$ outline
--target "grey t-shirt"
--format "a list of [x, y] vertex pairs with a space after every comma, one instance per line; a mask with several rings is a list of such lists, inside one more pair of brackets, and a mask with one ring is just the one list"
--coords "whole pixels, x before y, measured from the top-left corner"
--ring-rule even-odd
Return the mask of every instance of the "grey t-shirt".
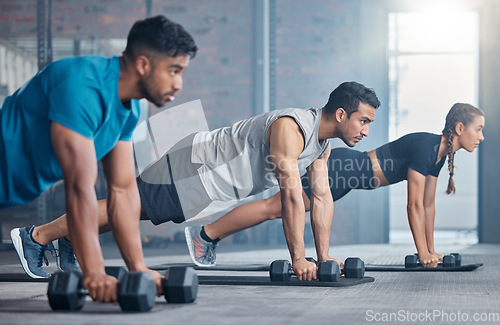
[[[209, 131], [198, 132], [187, 137], [175, 145], [168, 153], [170, 161], [171, 173], [186, 220], [193, 217], [207, 206], [209, 201], [225, 201], [238, 200], [264, 191], [278, 185], [270, 155], [270, 148], [267, 138], [267, 132], [270, 125], [280, 117], [291, 117], [297, 122], [304, 136], [304, 149], [297, 161], [301, 176], [309, 166], [324, 153], [329, 144], [328, 140], [318, 140], [318, 133], [322, 109], [290, 109], [273, 111], [237, 122], [231, 126]], [[166, 159], [161, 159], [141, 174], [141, 179], [150, 184], [166, 184], [171, 183]]]

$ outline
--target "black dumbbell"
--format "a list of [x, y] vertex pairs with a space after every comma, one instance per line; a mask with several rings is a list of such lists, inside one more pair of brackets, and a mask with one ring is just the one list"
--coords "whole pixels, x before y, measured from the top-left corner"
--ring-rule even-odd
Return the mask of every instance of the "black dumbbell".
[[106, 274], [114, 277], [119, 280], [124, 275], [127, 273], [127, 269], [125, 267], [121, 266], [105, 266], [105, 272]]
[[165, 277], [162, 281], [162, 287], [166, 301], [170, 303], [189, 303], [195, 301], [197, 296], [199, 281], [195, 270], [191, 267], [171, 267], [164, 274]]
[[461, 255], [458, 253], [452, 253], [449, 255], [455, 256], [455, 266], [461, 266]]
[[[357, 257], [349, 257], [344, 261], [344, 265], [342, 269], [343, 273], [346, 278], [363, 278], [365, 273], [365, 266], [364, 261]], [[324, 271], [321, 275], [325, 277], [329, 277], [330, 271]], [[328, 265], [327, 267], [326, 265], [322, 268], [325, 270], [332, 268], [333, 266]], [[330, 282], [332, 280], [325, 280]], [[334, 262], [336, 263], [338, 268], [338, 263]], [[336, 271], [332, 273], [336, 273]]]
[[[322, 282], [338, 282], [340, 278], [340, 268], [337, 262], [331, 260], [327, 261], [324, 261], [319, 264], [317, 274], [318, 280]], [[276, 260], [271, 264], [270, 271], [270, 275], [271, 281], [280, 281], [285, 282], [290, 281], [291, 276], [294, 275], [289, 261], [285, 260]], [[346, 278], [361, 278], [364, 276], [365, 268], [364, 263], [360, 258], [349, 257], [344, 264], [344, 273]]]
[[[170, 303], [189, 303], [196, 300], [199, 282], [197, 275], [194, 269], [190, 267], [187, 268], [183, 267], [172, 267], [167, 270], [164, 275], [165, 278], [162, 281], [162, 287], [166, 301]], [[113, 276], [119, 280], [127, 271], [123, 266], [106, 266], [105, 269], [106, 274]]]
[[[150, 310], [154, 305], [156, 294], [156, 286], [152, 275], [148, 273], [134, 272], [124, 274], [119, 280], [118, 287], [118, 303], [123, 311], [129, 311], [144, 312]], [[85, 302], [85, 297], [89, 292], [83, 288], [83, 275], [78, 272], [72, 271], [70, 272], [57, 272], [52, 275], [49, 281], [47, 294], [51, 308], [54, 310], [63, 310], [76, 311], [81, 309]]]
[[[411, 268], [422, 267], [422, 265], [420, 262], [417, 254], [413, 254], [415, 255], [407, 255], [405, 258], [405, 268]], [[442, 265], [444, 267], [453, 267], [457, 266], [456, 263], [456, 259], [454, 255], [446, 255], [443, 257], [443, 261], [442, 263], [438, 263], [438, 265]]]
[[[182, 267], [172, 267], [167, 270], [164, 275], [165, 278], [162, 281], [162, 287], [166, 301], [170, 303], [189, 303], [196, 300], [199, 282], [196, 272], [193, 268], [189, 267], [188, 268]], [[106, 266], [105, 268], [106, 274], [113, 276], [119, 279], [128, 272], [124, 267], [118, 266]]]
[[315, 259], [312, 257], [306, 257], [305, 259], [308, 261], [313, 263], [317, 265], [317, 263], [316, 259]]
[[365, 273], [365, 266], [364, 261], [357, 257], [348, 257], [344, 262], [344, 266], [343, 271], [346, 278], [363, 278]]
[[[294, 273], [292, 270], [290, 262], [286, 260], [276, 260], [271, 263], [270, 270], [270, 277], [271, 281], [284, 282], [289, 282], [291, 277]], [[335, 261], [325, 261], [319, 264], [318, 271], [318, 277], [319, 281], [326, 282], [338, 282], [340, 275], [340, 271], [338, 265]]]

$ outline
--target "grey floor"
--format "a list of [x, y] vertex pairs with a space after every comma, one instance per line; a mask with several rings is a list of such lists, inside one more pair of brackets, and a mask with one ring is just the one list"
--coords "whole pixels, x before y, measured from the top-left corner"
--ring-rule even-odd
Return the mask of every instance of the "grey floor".
[[[484, 263], [482, 267], [472, 272], [366, 273], [375, 278], [374, 282], [346, 288], [244, 286], [200, 286], [197, 301], [191, 304], [167, 304], [163, 298], [158, 298], [152, 311], [145, 313], [122, 313], [117, 305], [95, 303], [89, 300], [81, 311], [74, 313], [51, 311], [46, 298], [47, 283], [0, 282], [0, 324], [231, 324], [366, 324], [373, 323], [396, 324], [500, 324], [500, 271], [500, 245], [446, 245], [439, 246], [443, 253], [460, 252], [463, 257], [463, 264]], [[405, 255], [415, 252], [411, 244], [391, 245], [357, 245], [332, 247], [331, 252], [333, 256], [343, 259], [349, 256], [360, 256], [366, 263], [381, 264], [401, 263]], [[288, 253], [284, 247], [274, 249], [233, 245], [220, 245], [218, 255], [218, 264], [266, 264], [275, 259], [288, 259]], [[190, 262], [185, 244], [171, 244], [167, 249], [146, 249], [147, 264], [151, 266], [166, 263]], [[22, 272], [16, 254], [11, 250], [0, 252], [0, 273]], [[106, 265], [122, 265], [113, 248], [105, 248]], [[240, 275], [235, 272], [198, 271], [199, 275]], [[307, 249], [308, 255], [315, 256], [313, 249]], [[55, 264], [52, 260], [51, 271]]]

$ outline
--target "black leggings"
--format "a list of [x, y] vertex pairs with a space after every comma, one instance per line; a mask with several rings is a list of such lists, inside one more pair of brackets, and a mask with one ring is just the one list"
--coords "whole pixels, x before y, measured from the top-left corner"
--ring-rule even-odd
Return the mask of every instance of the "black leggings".
[[[338, 200], [344, 196], [353, 189], [361, 189], [370, 190], [375, 188], [376, 183], [374, 178], [372, 164], [367, 152], [361, 152], [356, 150], [345, 148], [336, 148], [332, 150], [327, 162], [328, 172], [329, 184], [334, 201]], [[302, 184], [305, 192], [310, 199], [311, 193], [309, 183], [306, 174], [302, 178]]]

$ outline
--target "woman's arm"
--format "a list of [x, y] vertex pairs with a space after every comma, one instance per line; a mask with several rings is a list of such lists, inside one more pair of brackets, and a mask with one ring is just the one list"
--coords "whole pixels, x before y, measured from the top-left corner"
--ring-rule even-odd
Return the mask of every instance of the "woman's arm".
[[426, 225], [424, 203], [424, 198], [426, 178], [425, 176], [409, 168], [408, 173], [408, 192], [407, 211], [410, 228], [411, 229], [415, 244], [419, 257], [420, 261], [424, 267], [437, 267], [438, 259], [430, 254], [427, 247], [426, 232]]

